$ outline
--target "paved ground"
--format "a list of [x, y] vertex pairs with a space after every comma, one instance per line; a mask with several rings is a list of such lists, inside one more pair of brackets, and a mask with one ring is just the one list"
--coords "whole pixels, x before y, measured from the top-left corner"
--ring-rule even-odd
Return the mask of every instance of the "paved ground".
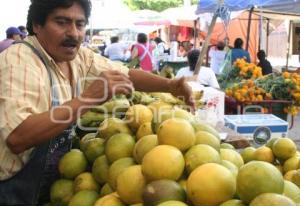
[[[300, 114], [299, 112], [298, 116], [294, 117], [294, 123], [293, 127], [289, 130], [288, 135], [288, 136], [296, 142], [297, 142], [298, 148], [299, 150], [300, 148]], [[289, 122], [291, 122], [291, 121], [289, 117]]]

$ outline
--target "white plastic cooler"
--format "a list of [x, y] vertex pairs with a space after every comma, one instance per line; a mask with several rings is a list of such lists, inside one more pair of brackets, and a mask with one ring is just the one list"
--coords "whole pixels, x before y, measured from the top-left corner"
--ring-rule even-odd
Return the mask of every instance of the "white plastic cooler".
[[249, 137], [253, 138], [256, 143], [262, 144], [266, 141], [272, 137], [286, 137], [288, 133], [288, 122], [283, 120], [276, 116], [272, 114], [244, 114], [242, 115], [225, 115], [224, 119], [225, 121], [225, 125], [238, 133], [243, 135]]

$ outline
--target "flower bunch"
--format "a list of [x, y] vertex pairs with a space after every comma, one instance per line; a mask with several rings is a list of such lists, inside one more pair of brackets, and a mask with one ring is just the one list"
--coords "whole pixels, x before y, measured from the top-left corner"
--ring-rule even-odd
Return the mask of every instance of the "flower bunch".
[[238, 83], [246, 79], [250, 79], [254, 80], [260, 77], [262, 77], [262, 69], [253, 63], [249, 63], [244, 60], [246, 59], [240, 58], [235, 61], [232, 66], [231, 69], [225, 72], [218, 76], [218, 81], [221, 88], [225, 90], [227, 88], [231, 87], [236, 83]]
[[254, 102], [266, 100], [284, 100], [292, 102], [289, 106], [284, 109], [285, 112], [292, 115], [296, 115], [300, 107], [300, 75], [296, 73], [283, 72], [282, 74], [277, 74], [273, 73], [256, 79], [250, 79], [239, 82], [241, 83], [236, 83], [230, 87], [226, 88], [225, 91], [226, 95], [234, 98], [240, 102]]
[[231, 87], [226, 89], [225, 91], [226, 95], [235, 98], [237, 101], [242, 102], [253, 102], [257, 101], [268, 100], [272, 99], [272, 95], [264, 90], [263, 88], [256, 86], [254, 81], [251, 79], [247, 80], [245, 80], [238, 84], [236, 84]]
[[231, 73], [233, 78], [236, 77], [240, 77], [244, 79], [255, 79], [262, 76], [262, 71], [261, 67], [258, 66], [253, 63], [247, 63], [244, 58], [240, 58], [235, 61], [233, 65], [234, 66]]

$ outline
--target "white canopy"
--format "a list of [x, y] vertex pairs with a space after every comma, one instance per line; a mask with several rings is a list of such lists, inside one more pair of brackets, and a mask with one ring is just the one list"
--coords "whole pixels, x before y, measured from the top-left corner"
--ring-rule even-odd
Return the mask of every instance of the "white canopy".
[[198, 19], [198, 15], [195, 14], [196, 8], [197, 10], [197, 5], [192, 5], [194, 6], [187, 6], [172, 8], [167, 9], [161, 12], [164, 17], [168, 19], [172, 22], [172, 26], [173, 25], [183, 26], [192, 27], [193, 29], [195, 21]]

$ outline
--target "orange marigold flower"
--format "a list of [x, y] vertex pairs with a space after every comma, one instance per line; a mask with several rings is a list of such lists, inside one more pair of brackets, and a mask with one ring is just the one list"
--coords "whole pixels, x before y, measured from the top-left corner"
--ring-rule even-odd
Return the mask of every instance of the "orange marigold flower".
[[290, 77], [290, 73], [288, 72], [284, 72], [283, 71], [282, 76], [286, 79]]

